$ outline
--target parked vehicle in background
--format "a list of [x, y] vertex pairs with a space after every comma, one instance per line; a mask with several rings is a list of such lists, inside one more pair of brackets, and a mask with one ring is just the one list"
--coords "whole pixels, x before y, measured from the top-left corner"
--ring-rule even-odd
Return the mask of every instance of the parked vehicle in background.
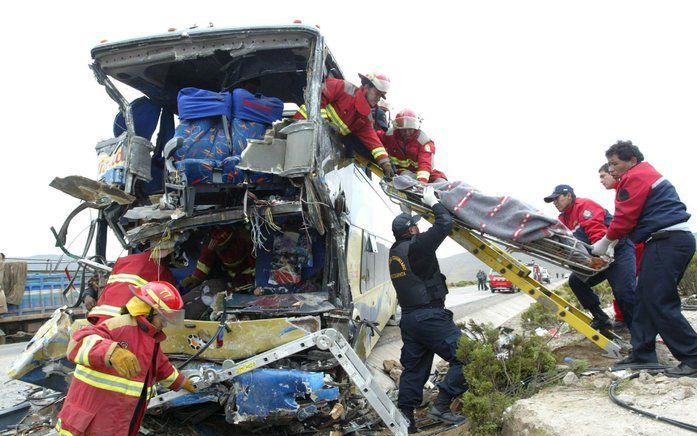
[[547, 283], [547, 284], [551, 283], [551, 280], [550, 275], [547, 269], [542, 267], [540, 269], [542, 281], [543, 283]]
[[490, 291], [493, 293], [497, 291], [500, 292], [515, 292], [519, 290], [514, 286], [510, 280], [502, 276], [495, 270], [491, 269], [488, 275]]

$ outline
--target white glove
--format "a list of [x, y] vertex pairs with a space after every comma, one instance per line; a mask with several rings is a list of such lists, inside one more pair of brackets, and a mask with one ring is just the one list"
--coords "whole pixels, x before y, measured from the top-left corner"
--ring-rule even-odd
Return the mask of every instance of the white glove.
[[611, 242], [606, 253], [607, 256], [611, 258], [614, 258], [614, 254], [615, 246], [617, 245], [618, 241], [619, 240], [615, 240]]
[[614, 254], [614, 246], [617, 241], [613, 241], [604, 236], [603, 238], [592, 245], [591, 253], [598, 256], [608, 255], [607, 253], [612, 245], [612, 254]]
[[434, 189], [430, 186], [426, 186], [423, 190], [423, 203], [431, 207], [437, 203], [438, 203], [438, 199], [436, 198]]

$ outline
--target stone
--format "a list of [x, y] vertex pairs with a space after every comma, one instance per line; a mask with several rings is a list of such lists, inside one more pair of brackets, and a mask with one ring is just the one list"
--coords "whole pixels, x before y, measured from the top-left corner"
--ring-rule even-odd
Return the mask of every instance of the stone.
[[681, 377], [678, 379], [678, 383], [682, 386], [693, 387], [697, 387], [697, 378], [687, 377]]
[[403, 371], [403, 370], [399, 368], [395, 367], [389, 373], [390, 376], [398, 385]]
[[592, 384], [596, 388], [601, 389], [605, 389], [610, 385], [609, 380], [603, 378], [599, 378], [594, 380]]
[[663, 383], [669, 380], [668, 379], [665, 375], [657, 375], [654, 379], [655, 383]]
[[564, 385], [569, 386], [573, 386], [579, 383], [579, 379], [574, 372], [569, 371], [564, 377], [562, 381]]
[[645, 371], [641, 371], [638, 379], [640, 383], [649, 384], [654, 384], [655, 382], [654, 378], [649, 374]]
[[400, 362], [396, 360], [384, 360], [383, 363], [383, 367], [385, 371], [385, 372], [389, 373], [395, 368], [404, 369]]
[[633, 397], [625, 394], [622, 394], [617, 397], [618, 400], [628, 405], [634, 405], [636, 401], [637, 400]]
[[671, 397], [676, 400], [680, 401], [690, 397], [694, 396], [694, 390], [688, 387], [681, 387], [670, 392]]

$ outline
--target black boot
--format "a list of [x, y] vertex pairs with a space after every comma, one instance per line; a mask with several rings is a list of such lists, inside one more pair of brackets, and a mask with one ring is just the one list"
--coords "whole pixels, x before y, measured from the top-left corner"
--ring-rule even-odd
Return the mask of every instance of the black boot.
[[609, 317], [598, 305], [594, 307], [589, 309], [593, 317], [593, 319], [590, 324], [591, 327], [597, 330], [603, 330], [612, 328], [613, 324]]
[[418, 432], [418, 428], [417, 428], [414, 416], [414, 412], [413, 408], [404, 407], [400, 407], [399, 409], [409, 422], [408, 432], [409, 434], [416, 433]]
[[460, 424], [467, 421], [467, 417], [465, 416], [451, 411], [450, 408], [453, 398], [450, 394], [441, 389], [431, 409], [428, 414], [428, 417], [434, 419], [453, 424]]

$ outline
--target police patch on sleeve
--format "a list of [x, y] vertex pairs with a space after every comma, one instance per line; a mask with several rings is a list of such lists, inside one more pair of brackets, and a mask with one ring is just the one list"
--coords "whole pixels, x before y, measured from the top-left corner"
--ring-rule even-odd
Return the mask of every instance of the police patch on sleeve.
[[629, 192], [626, 189], [622, 189], [618, 191], [617, 197], [619, 201], [624, 201], [628, 200], [630, 196]]
[[585, 219], [590, 219], [592, 216], [592, 212], [589, 210], [587, 209], [582, 212], [582, 217]]

